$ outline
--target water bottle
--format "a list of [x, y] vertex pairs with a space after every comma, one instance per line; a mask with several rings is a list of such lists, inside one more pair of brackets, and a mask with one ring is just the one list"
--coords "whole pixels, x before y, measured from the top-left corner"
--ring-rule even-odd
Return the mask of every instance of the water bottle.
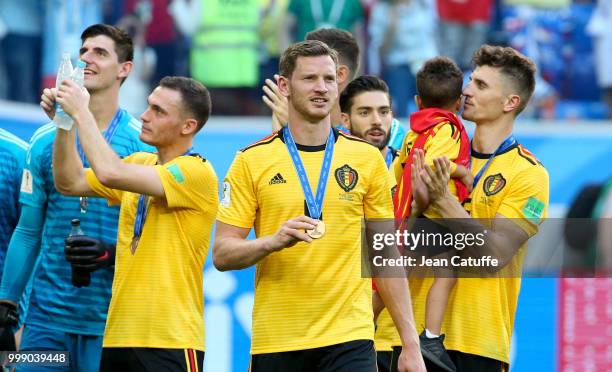
[[[70, 79], [72, 74], [73, 70], [72, 64], [70, 58], [70, 53], [64, 52], [58, 70], [56, 81], [56, 88], [59, 89], [63, 80]], [[53, 121], [57, 127], [66, 130], [70, 130], [73, 124], [72, 118], [67, 114], [66, 114], [58, 103], [55, 104], [56, 113]]]
[[81, 88], [85, 87], [84, 86], [84, 70], [86, 66], [86, 64], [83, 60], [78, 60], [76, 64], [76, 66], [71, 75], [72, 80]]
[[[90, 271], [86, 270], [77, 269], [72, 266], [72, 284], [76, 287], [80, 287], [89, 286], [91, 281], [91, 275]], [[80, 219], [73, 219], [71, 222], [71, 231], [68, 237], [80, 236], [84, 235], [84, 234], [80, 226]]]

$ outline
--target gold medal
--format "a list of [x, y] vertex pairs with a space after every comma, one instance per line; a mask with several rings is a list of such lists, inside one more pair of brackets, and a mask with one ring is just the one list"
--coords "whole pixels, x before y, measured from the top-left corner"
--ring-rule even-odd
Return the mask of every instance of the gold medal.
[[314, 239], [318, 239], [322, 237], [325, 233], [326, 229], [325, 225], [323, 221], [318, 221], [318, 222], [314, 229], [308, 230], [306, 231], [309, 236]]
[[131, 253], [134, 254], [137, 247], [139, 243], [140, 237], [138, 236], [134, 236], [131, 245]]

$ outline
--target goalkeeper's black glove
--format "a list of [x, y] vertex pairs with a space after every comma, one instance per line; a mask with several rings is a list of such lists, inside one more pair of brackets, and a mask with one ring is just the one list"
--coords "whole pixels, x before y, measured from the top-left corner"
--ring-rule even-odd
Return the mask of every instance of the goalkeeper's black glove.
[[65, 256], [67, 261], [71, 263], [72, 267], [79, 270], [93, 271], [114, 265], [115, 257], [115, 246], [101, 242], [102, 241], [83, 235], [78, 236], [72, 236], [65, 239]]
[[16, 344], [14, 334], [16, 325], [18, 324], [19, 317], [18, 315], [17, 306], [11, 303], [5, 302], [0, 302], [0, 350], [5, 351], [16, 351]]
[[115, 246], [104, 243], [96, 239], [82, 235], [67, 237], [65, 241], [65, 254], [66, 260], [72, 265], [72, 282], [75, 287], [80, 287], [89, 286], [91, 281], [91, 272], [96, 270], [114, 265], [115, 255]]

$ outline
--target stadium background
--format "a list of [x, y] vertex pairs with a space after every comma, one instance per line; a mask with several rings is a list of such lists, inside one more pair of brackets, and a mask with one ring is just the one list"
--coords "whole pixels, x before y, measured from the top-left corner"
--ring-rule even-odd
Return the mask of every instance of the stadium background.
[[[512, 372], [532, 371], [535, 367], [539, 372], [560, 371], [598, 371], [609, 370], [611, 361], [608, 343], [612, 326], [612, 297], [609, 290], [612, 286], [612, 279], [591, 280], [587, 279], [528, 278], [523, 280], [516, 320], [512, 352]], [[551, 202], [550, 217], [562, 217], [575, 194], [585, 184], [604, 180], [612, 174], [612, 122], [560, 122], [526, 121], [518, 124], [516, 130], [518, 140], [534, 153], [546, 166], [550, 174]], [[254, 273], [253, 269], [220, 273], [215, 270], [209, 256], [205, 269], [205, 287], [207, 336], [206, 371], [223, 372], [247, 371], [249, 359], [249, 343]], [[225, 118], [213, 117], [196, 140], [195, 149], [212, 162], [221, 181], [237, 150], [269, 133], [269, 119], [259, 118], [231, 117]], [[0, 104], [0, 126], [26, 140], [46, 118], [34, 105], [5, 103]], [[529, 252], [536, 252], [545, 245], [532, 244]]]

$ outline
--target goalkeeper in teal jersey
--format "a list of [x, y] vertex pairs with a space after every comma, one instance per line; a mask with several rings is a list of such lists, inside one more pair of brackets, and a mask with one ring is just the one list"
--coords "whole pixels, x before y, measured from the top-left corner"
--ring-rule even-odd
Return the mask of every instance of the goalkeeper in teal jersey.
[[[53, 143], [57, 130], [53, 122], [39, 128], [31, 138], [23, 174], [19, 200], [22, 210], [18, 225], [10, 242], [0, 289], [0, 323], [5, 329], [11, 326], [10, 316], [2, 317], [3, 313], [10, 314], [31, 277], [31, 295], [20, 347], [20, 351], [50, 350], [69, 351], [71, 366], [63, 367], [68, 371], [98, 371], [102, 348], [102, 340], [113, 279], [114, 247], [116, 240], [119, 208], [107, 206], [104, 200], [96, 198], [65, 197], [55, 190], [52, 166]], [[113, 26], [99, 24], [88, 27], [81, 36], [80, 59], [86, 63], [84, 85], [91, 95], [90, 108], [106, 140], [121, 157], [140, 151], [153, 151], [139, 140], [141, 123], [117, 105], [120, 85], [132, 69], [133, 45], [128, 35]], [[79, 218], [86, 238], [72, 240], [71, 246], [65, 246], [65, 240], [71, 229], [71, 219]], [[88, 274], [91, 283], [73, 282], [73, 271]], [[54, 115], [53, 103], [42, 100], [41, 105], [51, 119]], [[45, 371], [47, 367], [38, 366], [24, 367], [18, 371]], [[88, 166], [81, 150], [81, 161]]]

